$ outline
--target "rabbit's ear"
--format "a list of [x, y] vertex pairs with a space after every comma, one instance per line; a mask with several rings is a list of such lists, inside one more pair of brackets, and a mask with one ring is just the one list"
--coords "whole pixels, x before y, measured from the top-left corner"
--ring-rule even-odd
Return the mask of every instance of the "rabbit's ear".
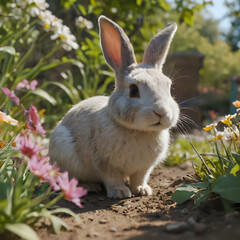
[[122, 28], [114, 22], [104, 16], [100, 16], [99, 19], [100, 37], [102, 50], [106, 61], [115, 72], [123, 71], [125, 69], [132, 64], [136, 62], [133, 48], [128, 37], [127, 36], [124, 32]]
[[152, 65], [157, 68], [161, 69], [166, 59], [170, 44], [175, 33], [177, 29], [177, 24], [175, 23], [171, 23], [173, 24], [170, 24], [152, 38], [146, 50], [145, 51], [142, 64]]

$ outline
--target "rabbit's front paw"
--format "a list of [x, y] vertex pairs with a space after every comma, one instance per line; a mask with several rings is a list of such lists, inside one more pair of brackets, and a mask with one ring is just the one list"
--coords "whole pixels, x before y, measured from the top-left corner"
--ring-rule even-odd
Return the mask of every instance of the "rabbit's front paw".
[[107, 192], [107, 197], [110, 198], [116, 199], [117, 198], [121, 199], [126, 198], [130, 198], [131, 196], [131, 192], [129, 188], [125, 186], [117, 189], [108, 189]]
[[144, 196], [148, 196], [152, 195], [152, 189], [149, 185], [145, 184], [147, 185], [141, 185], [136, 187], [133, 191], [134, 194], [137, 195]]

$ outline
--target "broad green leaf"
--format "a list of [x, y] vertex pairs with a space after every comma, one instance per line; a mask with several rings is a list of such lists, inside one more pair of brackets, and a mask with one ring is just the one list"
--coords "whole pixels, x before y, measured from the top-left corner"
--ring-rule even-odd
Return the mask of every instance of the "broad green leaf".
[[209, 187], [210, 183], [211, 182], [203, 181], [205, 182], [201, 182], [190, 184], [192, 187], [200, 189], [201, 188], [205, 188]]
[[190, 185], [183, 185], [179, 187], [178, 187], [174, 193], [173, 194], [171, 199], [179, 204], [180, 204], [186, 201], [192, 197], [197, 191], [198, 193], [198, 189], [197, 189]]
[[56, 103], [56, 100], [45, 91], [41, 89], [37, 89], [31, 92], [31, 93], [39, 96], [45, 99], [53, 105], [56, 105], [57, 101]]
[[194, 202], [197, 206], [201, 203], [206, 201], [208, 197], [209, 193], [209, 190], [200, 190], [194, 195], [193, 200], [194, 198]]
[[7, 230], [15, 234], [24, 239], [29, 240], [40, 240], [40, 239], [36, 233], [31, 227], [26, 224], [22, 223], [14, 223], [12, 224], [6, 224], [5, 227]]
[[2, 46], [4, 47], [0, 47], [0, 52], [4, 52], [9, 54], [14, 55], [16, 54], [16, 52], [14, 48], [10, 46]]
[[240, 178], [237, 177], [231, 174], [228, 175], [219, 177], [216, 181], [214, 186], [212, 190], [212, 192], [218, 193], [224, 199], [232, 201], [236, 203], [240, 203]]

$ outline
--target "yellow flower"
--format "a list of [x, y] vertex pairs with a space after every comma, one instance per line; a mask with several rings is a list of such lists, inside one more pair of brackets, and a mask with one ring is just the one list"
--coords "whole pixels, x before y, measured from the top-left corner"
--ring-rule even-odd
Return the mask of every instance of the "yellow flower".
[[222, 120], [222, 124], [223, 123], [229, 126], [230, 128], [232, 125], [232, 121], [229, 119], [224, 119], [226, 120]]
[[204, 131], [209, 131], [213, 129], [213, 128], [217, 126], [217, 124], [213, 123], [209, 125], [208, 125], [202, 129], [206, 130]]
[[5, 122], [14, 126], [16, 126], [18, 123], [18, 121], [9, 116], [4, 113], [0, 111], [0, 122]]
[[[0, 141], [0, 148], [4, 147], [6, 144], [6, 142]], [[12, 145], [14, 147], [16, 147], [16, 142], [13, 142]]]
[[235, 101], [231, 103], [237, 108], [240, 108], [240, 101], [238, 100]]
[[225, 119], [221, 121], [223, 123], [229, 126], [230, 128], [232, 125], [232, 121], [230, 120], [234, 118], [238, 115], [236, 113], [232, 115], [229, 115], [225, 116]]
[[216, 136], [212, 139], [211, 140], [211, 141], [215, 141], [219, 139], [223, 138], [224, 134], [223, 132], [217, 132]]
[[2, 148], [6, 143], [1, 141], [0, 144], [0, 148]]

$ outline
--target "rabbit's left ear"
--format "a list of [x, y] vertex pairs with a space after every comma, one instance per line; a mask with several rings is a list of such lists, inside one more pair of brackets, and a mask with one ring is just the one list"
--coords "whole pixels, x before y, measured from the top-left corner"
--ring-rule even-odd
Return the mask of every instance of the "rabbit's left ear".
[[170, 45], [173, 37], [177, 29], [177, 25], [176, 23], [172, 23], [166, 27], [156, 35], [152, 38], [146, 50], [145, 51], [143, 59], [143, 64], [151, 65], [159, 69], [162, 69], [162, 67], [165, 62]]
[[134, 53], [133, 48], [131, 44], [129, 39], [120, 26], [106, 17], [104, 16], [100, 16], [99, 19], [100, 35], [102, 50], [106, 61], [115, 72], [116, 73], [123, 72], [127, 67], [136, 62]]

